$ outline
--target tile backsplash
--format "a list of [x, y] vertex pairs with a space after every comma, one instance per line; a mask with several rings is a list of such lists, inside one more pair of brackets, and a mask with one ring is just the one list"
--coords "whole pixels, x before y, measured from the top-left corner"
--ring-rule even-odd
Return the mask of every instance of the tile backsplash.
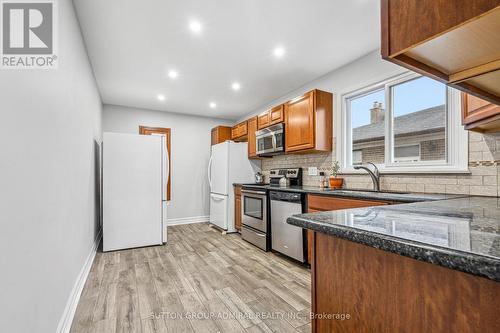
[[[499, 180], [500, 174], [500, 135], [492, 135], [469, 132], [469, 162], [470, 174], [421, 174], [381, 175], [381, 189], [385, 190], [430, 193], [463, 194], [490, 196], [498, 196], [500, 192]], [[282, 155], [263, 160], [262, 165], [264, 175], [269, 179], [269, 170], [274, 168], [297, 167], [303, 167], [303, 184], [310, 186], [318, 186], [320, 176], [308, 176], [307, 168], [311, 166], [318, 166], [318, 171], [324, 171], [328, 176], [328, 169], [335, 158], [335, 152], [327, 153], [288, 155]], [[343, 175], [345, 188], [371, 189], [373, 184], [369, 175]]]

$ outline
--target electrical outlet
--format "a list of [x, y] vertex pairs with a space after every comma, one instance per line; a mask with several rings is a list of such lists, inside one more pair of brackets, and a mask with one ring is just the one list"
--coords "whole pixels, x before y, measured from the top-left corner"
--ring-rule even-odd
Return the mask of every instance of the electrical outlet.
[[308, 167], [308, 175], [311, 176], [317, 176], [318, 174], [318, 168], [316, 167]]

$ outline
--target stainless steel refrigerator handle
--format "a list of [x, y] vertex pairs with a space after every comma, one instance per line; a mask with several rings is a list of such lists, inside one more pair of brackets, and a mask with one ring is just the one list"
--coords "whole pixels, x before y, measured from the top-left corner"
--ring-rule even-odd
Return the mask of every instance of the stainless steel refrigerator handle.
[[212, 155], [211, 155], [209, 160], [208, 167], [208, 175], [209, 187], [210, 191], [212, 189], [211, 176], [211, 169], [212, 159]]

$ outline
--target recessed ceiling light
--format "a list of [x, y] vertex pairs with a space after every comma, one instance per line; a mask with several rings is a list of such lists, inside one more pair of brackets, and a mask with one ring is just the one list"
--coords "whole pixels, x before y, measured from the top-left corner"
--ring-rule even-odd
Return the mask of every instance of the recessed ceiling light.
[[210, 102], [209, 105], [210, 108], [215, 109], [216, 107], [217, 106], [215, 102]]
[[285, 53], [285, 49], [282, 47], [276, 47], [273, 52], [274, 56], [278, 58], [279, 58], [283, 57]]
[[202, 28], [202, 26], [200, 22], [195, 20], [191, 20], [189, 24], [189, 29], [194, 33], [199, 34], [201, 32]]
[[161, 94], [159, 94], [158, 93], [157, 98], [159, 101], [164, 101], [165, 99], [165, 95]]
[[168, 76], [172, 79], [176, 79], [178, 76], [178, 72], [175, 70], [171, 70], [168, 72]]
[[240, 90], [241, 86], [238, 82], [233, 82], [231, 86], [233, 90], [237, 91]]

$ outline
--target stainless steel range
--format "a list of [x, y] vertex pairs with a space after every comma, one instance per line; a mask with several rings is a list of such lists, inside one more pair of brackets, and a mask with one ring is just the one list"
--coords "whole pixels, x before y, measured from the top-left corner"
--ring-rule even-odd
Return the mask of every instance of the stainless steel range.
[[242, 196], [242, 227], [241, 232], [242, 238], [265, 251], [268, 251], [270, 247], [270, 242], [268, 222], [268, 208], [267, 191], [265, 186], [251, 185], [243, 185], [241, 190]]

